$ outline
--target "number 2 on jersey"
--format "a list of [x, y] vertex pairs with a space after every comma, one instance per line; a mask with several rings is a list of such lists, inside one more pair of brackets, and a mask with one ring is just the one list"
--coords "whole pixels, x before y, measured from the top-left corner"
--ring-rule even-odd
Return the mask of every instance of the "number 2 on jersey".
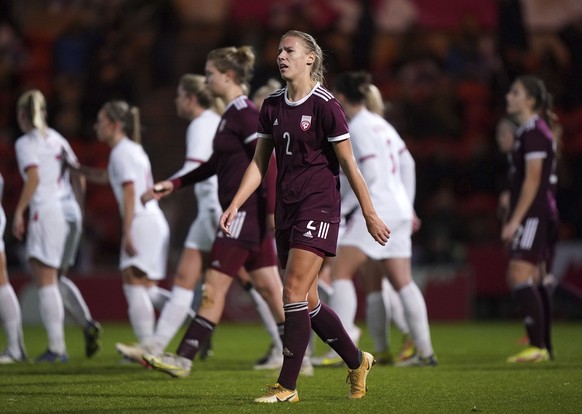
[[284, 132], [283, 135], [283, 139], [286, 140], [286, 150], [285, 154], [288, 155], [292, 155], [292, 153], [290, 150], [291, 137], [289, 133], [290, 132]]

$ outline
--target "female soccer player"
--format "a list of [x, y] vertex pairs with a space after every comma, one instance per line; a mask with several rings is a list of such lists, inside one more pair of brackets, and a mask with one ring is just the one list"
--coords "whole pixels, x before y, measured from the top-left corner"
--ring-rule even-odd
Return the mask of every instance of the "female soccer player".
[[[233, 230], [228, 236], [218, 230], [211, 252], [209, 268], [205, 276], [205, 298], [178, 347], [177, 355], [144, 355], [144, 359], [153, 367], [178, 377], [189, 376], [192, 361], [206, 339], [211, 335], [223, 312], [226, 295], [233, 280], [242, 266], [248, 272], [254, 286], [267, 302], [277, 323], [282, 327], [284, 318], [282, 310], [281, 283], [277, 270], [272, 237], [267, 230], [265, 191], [261, 188], [254, 192], [240, 210], [233, 225]], [[255, 57], [249, 46], [217, 48], [209, 53], [206, 63], [206, 81], [211, 92], [228, 103], [224, 112], [214, 139], [212, 157], [193, 171], [169, 181], [161, 181], [141, 199], [162, 197], [183, 186], [204, 180], [216, 174], [218, 182], [218, 194], [221, 206], [226, 208], [230, 203], [242, 176], [252, 157], [256, 141], [257, 109], [243, 93], [252, 74]]]
[[247, 199], [256, 191], [266, 173], [273, 149], [275, 149], [278, 173], [275, 218], [277, 250], [281, 266], [285, 269], [283, 298], [285, 315], [285, 325], [283, 345], [284, 361], [277, 384], [270, 386], [265, 395], [254, 400], [261, 403], [290, 402], [299, 401], [296, 385], [303, 357], [309, 341], [311, 328], [326, 342], [330, 344], [349, 366], [350, 398], [362, 398], [366, 392], [366, 377], [374, 362], [373, 356], [358, 349], [345, 331], [336, 314], [326, 305], [319, 302], [317, 290], [317, 276], [325, 256], [335, 256], [340, 217], [339, 166], [341, 166], [349, 180], [361, 206], [370, 234], [379, 244], [386, 244], [390, 231], [375, 212], [366, 185], [353, 158], [346, 119], [339, 103], [323, 86], [323, 55], [321, 49], [311, 35], [297, 31], [290, 31], [282, 36], [277, 56], [277, 64], [281, 75], [287, 84], [286, 88], [276, 92], [265, 100], [259, 116], [259, 140], [254, 156], [232, 201], [221, 217], [220, 226], [227, 235], [237, 234], [237, 220]]
[[[4, 248], [4, 242], [3, 238], [6, 225], [6, 218], [4, 210], [0, 202], [0, 320], [3, 324], [7, 340], [7, 347], [0, 355], [0, 365], [25, 361], [27, 357], [24, 345], [22, 331], [22, 320], [20, 306], [16, 295], [12, 286], [9, 281], [6, 265], [6, 258]], [[4, 185], [4, 179], [0, 173], [0, 201], [1, 203]]]
[[[84, 182], [77, 176], [70, 177], [67, 165], [78, 165], [77, 157], [67, 141], [56, 131], [48, 127], [46, 120], [46, 103], [41, 91], [31, 90], [22, 95], [18, 104], [18, 120], [20, 128], [24, 133], [16, 147], [19, 165], [25, 181], [25, 187], [19, 201], [23, 203], [15, 212], [14, 231], [18, 238], [24, 234], [23, 214], [21, 209], [30, 203], [48, 205], [56, 209], [58, 203], [65, 221], [63, 228], [65, 239], [60, 249], [61, 256], [57, 270], [57, 286], [61, 297], [58, 302], [51, 288], [44, 285], [53, 277], [46, 275], [43, 267], [42, 286], [43, 306], [51, 307], [51, 312], [43, 317], [52, 321], [49, 331], [56, 330], [57, 322], [60, 318], [57, 308], [63, 306], [83, 328], [86, 344], [86, 357], [92, 357], [100, 348], [99, 340], [101, 332], [100, 324], [94, 320], [81, 293], [73, 281], [66, 276], [70, 265], [74, 263], [80, 240], [82, 229], [82, 215], [78, 200], [82, 197]], [[27, 241], [27, 246], [38, 252], [39, 246], [33, 246], [37, 243], [49, 243], [53, 234], [44, 233], [52, 228], [43, 226], [36, 228], [38, 239], [34, 242]], [[47, 353], [38, 359], [52, 362], [67, 358], [56, 358], [54, 353]], [[61, 350], [59, 335], [55, 334], [54, 346]], [[45, 250], [37, 259], [53, 259], [46, 256], [49, 250]], [[61, 225], [60, 218], [53, 223], [56, 227]], [[44, 175], [44, 169], [49, 170], [52, 175]], [[55, 244], [60, 243], [60, 238], [52, 239]]]
[[[116, 344], [117, 351], [132, 360], [141, 361], [143, 353], [161, 354], [174, 336], [191, 310], [194, 294], [194, 290], [207, 266], [210, 252], [222, 210], [218, 200], [216, 177], [211, 177], [193, 186], [197, 204], [197, 216], [191, 225], [184, 244], [184, 248], [177, 269], [170, 298], [163, 307], [156, 325], [155, 333], [145, 346], [135, 345]], [[189, 121], [186, 136], [186, 158], [183, 167], [173, 177], [182, 175], [196, 168], [209, 159], [212, 153], [212, 142], [220, 120], [219, 114], [222, 110], [222, 103], [214, 98], [206, 86], [204, 76], [186, 73], [181, 78], [178, 85], [175, 101], [178, 116]]]
[[369, 111], [365, 104], [371, 81], [370, 75], [363, 72], [350, 72], [339, 75], [335, 84], [336, 95], [346, 112], [349, 122], [355, 157], [365, 179], [371, 189], [372, 198], [382, 218], [391, 227], [391, 243], [383, 247], [374, 243], [367, 236], [366, 225], [358, 213], [350, 221], [339, 243], [339, 251], [331, 272], [335, 280], [347, 281], [345, 288], [352, 287], [352, 295], [343, 295], [337, 283], [334, 283], [334, 293], [330, 301], [334, 309], [341, 310], [346, 328], [353, 327], [356, 307], [355, 292], [351, 283], [352, 275], [370, 258], [381, 262], [384, 272], [400, 297], [411, 334], [417, 349], [417, 354], [400, 365], [424, 366], [436, 364], [431, 342], [425, 301], [411, 274], [411, 239], [415, 216], [413, 206], [415, 187], [414, 161], [401, 138], [391, 125], [380, 116]]
[[169, 242], [169, 226], [157, 202], [153, 200], [143, 205], [139, 196], [153, 186], [153, 181], [150, 161], [141, 144], [139, 110], [123, 101], [109, 101], [100, 109], [95, 126], [98, 139], [111, 147], [107, 171], [102, 171], [81, 167], [80, 172], [85, 174], [89, 180], [102, 183], [110, 183], [119, 207], [122, 220], [122, 237], [120, 257], [120, 266], [123, 282], [123, 289], [128, 305], [129, 320], [140, 344], [145, 345], [150, 341], [154, 333], [155, 318], [154, 307], [148, 292], [148, 287], [165, 277], [167, 254]]
[[[59, 134], [46, 125], [45, 98], [39, 90], [31, 90], [26, 92], [19, 98], [17, 114], [19, 126], [24, 134], [16, 141], [15, 148], [19, 170], [24, 182], [24, 186], [18, 200], [13, 219], [13, 235], [21, 241], [26, 233], [26, 252], [38, 289], [41, 318], [48, 335], [48, 350], [36, 359], [39, 362], [68, 362], [64, 332], [64, 309], [63, 302], [58, 286], [58, 272], [64, 253], [68, 230], [65, 216], [60, 200], [64, 195], [62, 180], [63, 164], [61, 160], [63, 148], [68, 147], [67, 141]], [[29, 208], [28, 229], [25, 225], [24, 211]]]
[[551, 98], [543, 82], [538, 78], [531, 76], [521, 76], [515, 80], [506, 96], [507, 113], [519, 124], [510, 156], [510, 204], [508, 217], [502, 228], [501, 239], [507, 244], [510, 256], [507, 275], [509, 284], [515, 298], [521, 306], [524, 316], [524, 322], [530, 345], [517, 354], [508, 358], [509, 363], [547, 361], [550, 357], [548, 350], [550, 343], [550, 335], [549, 288], [542, 283], [545, 271], [545, 261], [551, 259], [551, 250], [557, 238], [558, 216], [556, 201], [556, 160], [557, 141], [552, 131], [555, 116], [551, 111]]

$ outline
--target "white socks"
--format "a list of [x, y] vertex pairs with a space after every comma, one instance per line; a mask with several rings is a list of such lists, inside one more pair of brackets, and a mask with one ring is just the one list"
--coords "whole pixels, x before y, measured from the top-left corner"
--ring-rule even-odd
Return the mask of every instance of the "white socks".
[[248, 291], [255, 303], [257, 312], [258, 312], [261, 319], [265, 328], [270, 336], [272, 341], [276, 348], [282, 350], [282, 345], [279, 333], [278, 327], [275, 320], [272, 315], [271, 311], [268, 305], [259, 293], [255, 289], [251, 287]]
[[43, 324], [47, 332], [49, 346], [49, 350], [57, 354], [65, 354], [66, 348], [64, 334], [64, 308], [62, 299], [58, 288], [56, 284], [45, 286], [38, 289], [39, 303], [39, 308]]
[[393, 287], [391, 283], [385, 278], [382, 279], [382, 294], [384, 301], [388, 323], [393, 322], [396, 326], [403, 334], [408, 335], [410, 332], [404, 313], [402, 302], [399, 295]]
[[16, 295], [12, 286], [8, 283], [0, 285], [0, 321], [3, 323], [7, 339], [7, 350], [12, 357], [19, 359], [23, 357], [21, 346], [23, 344], [22, 337], [22, 320], [20, 306]]
[[151, 345], [157, 347], [161, 347], [161, 349], [155, 349], [156, 352], [163, 352], [185, 320], [191, 308], [194, 295], [194, 291], [177, 286], [174, 286], [169, 299], [165, 304], [161, 312], [156, 326], [155, 335]]
[[145, 286], [135, 285], [123, 284], [123, 289], [128, 306], [128, 313], [129, 319], [135, 334], [140, 344], [144, 344], [151, 340], [154, 332], [155, 318], [154, 308]]
[[333, 293], [330, 298], [329, 306], [334, 310], [340, 319], [346, 331], [353, 341], [357, 344], [360, 334], [359, 330], [354, 324], [357, 308], [357, 297], [355, 287], [352, 280], [340, 279], [342, 280], [334, 280], [332, 284], [333, 289]]
[[381, 292], [372, 292], [366, 296], [366, 320], [369, 333], [373, 340], [374, 346], [376, 352], [386, 352], [389, 348], [388, 334], [389, 332], [389, 320], [387, 317], [387, 312]]
[[87, 325], [88, 322], [92, 321], [92, 317], [89, 309], [80, 291], [73, 281], [63, 275], [60, 275], [57, 285], [65, 308], [71, 315], [79, 325], [83, 327]]
[[405, 316], [407, 320], [411, 333], [412, 338], [417, 348], [417, 352], [419, 356], [425, 358], [433, 355], [433, 350], [431, 342], [426, 305], [423, 297], [417, 285], [413, 281], [400, 290], [399, 295], [402, 301]]

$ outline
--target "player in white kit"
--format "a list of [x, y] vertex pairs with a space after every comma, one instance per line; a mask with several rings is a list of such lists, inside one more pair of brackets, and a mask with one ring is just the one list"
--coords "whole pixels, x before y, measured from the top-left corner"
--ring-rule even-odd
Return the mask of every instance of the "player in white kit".
[[[0, 353], [0, 365], [26, 361], [27, 357], [24, 345], [22, 331], [22, 320], [20, 306], [16, 295], [12, 286], [9, 281], [6, 265], [5, 247], [3, 238], [6, 225], [6, 218], [4, 210], [0, 203], [0, 322], [3, 324], [7, 341], [7, 346], [5, 350]], [[4, 185], [3, 176], [0, 173], [0, 201], [1, 203]]]
[[167, 256], [169, 241], [169, 226], [161, 209], [155, 200], [142, 205], [139, 196], [154, 185], [149, 158], [140, 144], [139, 110], [122, 101], [109, 101], [99, 111], [95, 127], [98, 139], [111, 147], [107, 171], [100, 171], [80, 166], [80, 172], [86, 175], [89, 180], [100, 183], [109, 182], [116, 198], [122, 219], [122, 237], [119, 267], [122, 273], [123, 289], [128, 305], [129, 320], [140, 344], [146, 344], [154, 335], [155, 318], [154, 305], [147, 289], [165, 277]]
[[[17, 114], [19, 126], [24, 133], [16, 142], [15, 147], [19, 171], [24, 181], [24, 185], [15, 210], [13, 222], [13, 233], [17, 239], [22, 240], [26, 233], [26, 256], [30, 263], [31, 269], [38, 289], [41, 318], [48, 335], [48, 350], [36, 359], [40, 362], [68, 362], [64, 333], [64, 310], [63, 301], [58, 288], [58, 272], [64, 252], [68, 229], [60, 199], [65, 195], [62, 180], [63, 165], [61, 157], [63, 147], [68, 144], [62, 136], [47, 126], [46, 122], [44, 96], [36, 89], [24, 93], [19, 99]], [[24, 212], [29, 208], [28, 226], [25, 225]]]
[[[144, 353], [158, 354], [163, 352], [182, 324], [191, 309], [195, 289], [208, 263], [208, 257], [214, 241], [219, 218], [222, 211], [218, 198], [216, 175], [195, 185], [194, 190], [197, 203], [197, 216], [191, 225], [185, 241], [182, 255], [178, 264], [171, 295], [161, 311], [156, 327], [154, 336], [145, 344], [130, 345], [117, 343], [116, 348], [121, 354], [132, 360], [140, 362]], [[221, 101], [215, 99], [205, 85], [205, 77], [200, 75], [186, 74], [180, 79], [175, 100], [177, 115], [190, 121], [186, 135], [186, 158], [183, 167], [171, 177], [173, 178], [185, 174], [209, 159], [212, 154], [212, 143], [220, 121]]]
[[[400, 296], [413, 340], [417, 348], [417, 354], [400, 365], [437, 365], [431, 342], [426, 307], [423, 296], [411, 276], [411, 236], [413, 229], [414, 212], [412, 202], [414, 195], [404, 184], [414, 172], [414, 162], [401, 138], [392, 126], [380, 116], [369, 111], [365, 106], [366, 91], [370, 83], [370, 75], [362, 72], [344, 73], [336, 78], [335, 94], [342, 105], [349, 120], [354, 156], [370, 189], [370, 193], [379, 215], [391, 229], [390, 241], [384, 246], [377, 244], [369, 237], [366, 226], [361, 214], [355, 214], [348, 224], [345, 232], [338, 242], [339, 249], [331, 271], [334, 280], [351, 280], [352, 276], [368, 258], [381, 261], [388, 278]], [[334, 290], [329, 304], [338, 314], [348, 332], [357, 329], [354, 324], [357, 303], [353, 283], [334, 284]]]

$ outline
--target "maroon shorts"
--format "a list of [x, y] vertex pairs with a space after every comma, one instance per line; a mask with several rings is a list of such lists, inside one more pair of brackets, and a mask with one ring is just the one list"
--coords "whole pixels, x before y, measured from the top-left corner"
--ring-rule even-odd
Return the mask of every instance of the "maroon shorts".
[[281, 268], [285, 269], [290, 249], [297, 248], [313, 252], [321, 257], [332, 256], [336, 256], [338, 235], [340, 223], [333, 223], [321, 222], [310, 220], [299, 220], [294, 223], [292, 227], [284, 230], [277, 230], [275, 236], [277, 247], [277, 253], [280, 262]]
[[231, 239], [225, 238], [216, 238], [213, 245], [210, 255], [210, 262], [209, 267], [234, 278], [238, 275], [240, 269], [243, 267], [249, 272], [265, 267], [276, 266], [277, 264], [272, 236], [268, 235], [263, 238], [262, 244], [258, 248], [254, 248], [235, 242]]
[[557, 231], [557, 225], [555, 221], [544, 218], [531, 217], [525, 217], [515, 234], [513, 239], [509, 246], [509, 255], [511, 259], [522, 260], [537, 264], [550, 259], [553, 254]]

